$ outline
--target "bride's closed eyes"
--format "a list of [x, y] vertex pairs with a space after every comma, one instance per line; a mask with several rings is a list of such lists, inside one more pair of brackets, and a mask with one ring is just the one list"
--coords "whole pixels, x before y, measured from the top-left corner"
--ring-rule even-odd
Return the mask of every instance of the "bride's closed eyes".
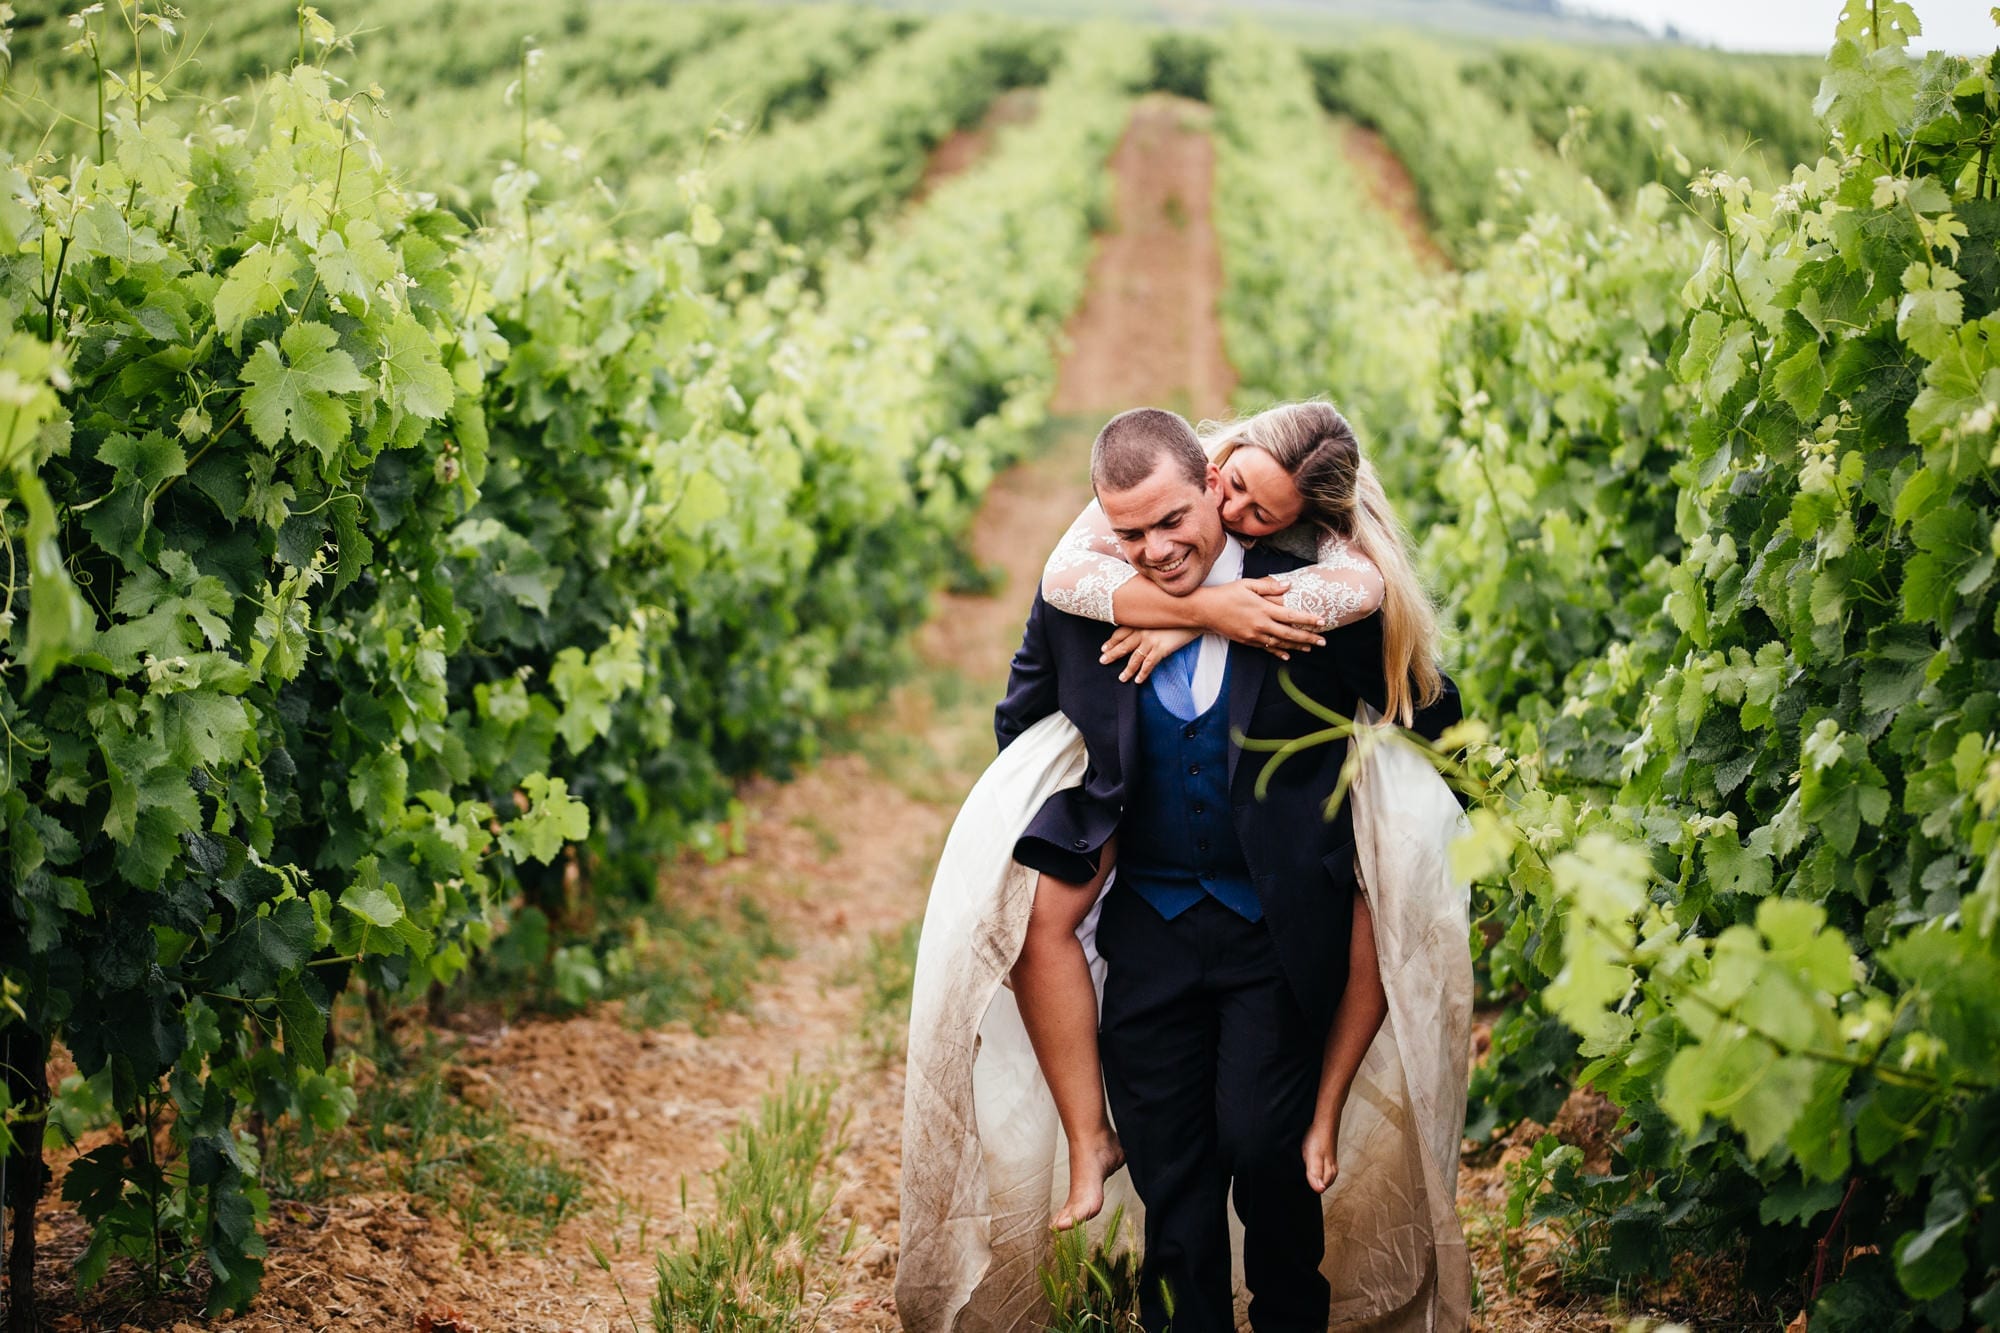
[[1221, 508], [1225, 526], [1249, 538], [1270, 535], [1297, 522], [1305, 506], [1291, 478], [1277, 462], [1259, 448], [1238, 448], [1220, 468], [1222, 487]]
[[1260, 505], [1248, 500], [1248, 494], [1240, 474], [1232, 468], [1225, 471], [1224, 475], [1230, 496], [1248, 501], [1247, 516], [1260, 525], [1270, 525], [1274, 528], [1278, 525], [1268, 512]]

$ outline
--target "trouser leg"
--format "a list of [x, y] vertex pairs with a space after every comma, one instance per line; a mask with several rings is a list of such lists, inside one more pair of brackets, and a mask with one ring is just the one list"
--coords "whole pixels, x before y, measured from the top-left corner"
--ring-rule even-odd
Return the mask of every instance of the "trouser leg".
[[1323, 1333], [1327, 1326], [1330, 1292], [1319, 1270], [1324, 1248], [1322, 1201], [1306, 1182], [1300, 1144], [1312, 1117], [1325, 1033], [1305, 1015], [1284, 977], [1266, 927], [1236, 920], [1227, 931], [1214, 930], [1209, 978], [1218, 1027], [1215, 1095], [1218, 1148], [1234, 1181], [1234, 1204], [1245, 1229], [1244, 1257], [1252, 1326], [1259, 1333]]
[[1174, 1333], [1229, 1333], [1233, 1330], [1227, 1214], [1227, 1179], [1217, 1146], [1215, 1104], [1217, 1014], [1204, 990], [1197, 938], [1185, 916], [1169, 923], [1133, 893], [1115, 888], [1106, 899], [1098, 933], [1099, 949], [1108, 962], [1100, 1035], [1107, 1090], [1133, 1182], [1146, 1210], [1141, 1316], [1148, 1333], [1158, 1333], [1170, 1324], [1160, 1284], [1169, 1289]]

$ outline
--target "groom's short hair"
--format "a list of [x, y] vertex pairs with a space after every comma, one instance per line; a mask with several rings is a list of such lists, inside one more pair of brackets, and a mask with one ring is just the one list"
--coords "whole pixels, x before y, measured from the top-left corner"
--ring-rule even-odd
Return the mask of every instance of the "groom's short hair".
[[1094, 491], [1125, 491], [1147, 480], [1164, 460], [1172, 462], [1186, 480], [1197, 486], [1205, 485], [1209, 461], [1192, 426], [1178, 414], [1168, 410], [1144, 407], [1131, 409], [1114, 416], [1098, 433], [1092, 448], [1090, 477]]

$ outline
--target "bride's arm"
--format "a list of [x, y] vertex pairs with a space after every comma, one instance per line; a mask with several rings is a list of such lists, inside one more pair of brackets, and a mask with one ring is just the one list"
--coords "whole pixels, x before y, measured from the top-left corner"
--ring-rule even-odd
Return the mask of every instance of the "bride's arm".
[[1316, 539], [1315, 564], [1272, 576], [1270, 581], [1283, 586], [1283, 606], [1309, 616], [1311, 626], [1323, 631], [1360, 620], [1381, 607], [1386, 583], [1377, 565], [1346, 538], [1322, 531]]
[[[1319, 621], [1311, 608], [1311, 597], [1324, 595], [1311, 586], [1292, 590], [1268, 580], [1247, 580], [1201, 588], [1183, 597], [1167, 593], [1127, 563], [1100, 507], [1094, 500], [1071, 525], [1045, 564], [1041, 586], [1044, 599], [1054, 608], [1079, 616], [1133, 628], [1211, 630], [1243, 643], [1261, 647], [1306, 648], [1317, 646]], [[1296, 591], [1300, 605], [1290, 605], [1279, 597], [1291, 598]]]
[[1041, 578], [1041, 593], [1050, 606], [1067, 613], [1108, 623], [1116, 622], [1116, 594], [1137, 576], [1137, 571], [1125, 560], [1099, 504], [1093, 499], [1070, 526], [1047, 559]]

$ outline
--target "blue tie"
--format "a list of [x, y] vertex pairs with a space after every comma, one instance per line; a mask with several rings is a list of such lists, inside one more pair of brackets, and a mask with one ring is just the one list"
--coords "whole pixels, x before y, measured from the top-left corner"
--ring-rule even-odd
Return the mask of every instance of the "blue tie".
[[1156, 668], [1150, 678], [1161, 705], [1182, 721], [1193, 721], [1201, 712], [1195, 704], [1192, 688], [1201, 642], [1198, 638], [1173, 654]]

